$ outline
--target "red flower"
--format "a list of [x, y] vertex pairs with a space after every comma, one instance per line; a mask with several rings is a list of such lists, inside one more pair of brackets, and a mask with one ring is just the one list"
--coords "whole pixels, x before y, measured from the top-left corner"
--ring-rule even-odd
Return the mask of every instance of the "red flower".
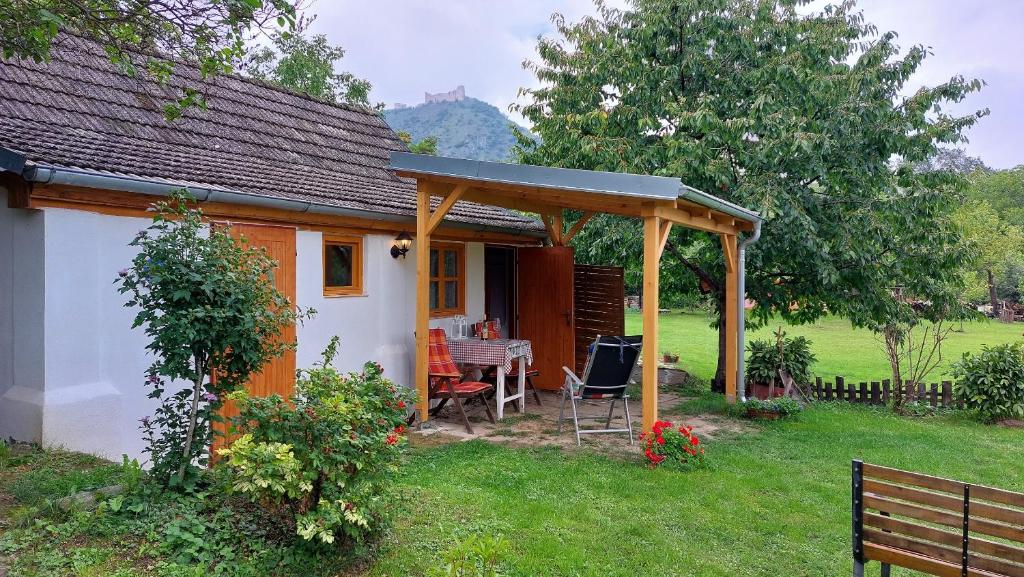
[[664, 437], [660, 436], [657, 438], [657, 442], [659, 445], [663, 445], [665, 444], [665, 440]]
[[398, 441], [398, 437], [396, 434], [392, 433], [387, 436], [386, 441], [388, 445], [393, 445], [397, 443]]
[[655, 464], [659, 464], [663, 461], [664, 461], [666, 457], [664, 456], [658, 455], [654, 455], [651, 459]]
[[690, 441], [691, 445], [695, 445], [693, 446], [699, 445], [700, 441], [699, 440], [696, 436], [694, 436], [690, 438]]
[[405, 431], [405, 426], [401, 424], [399, 424], [394, 430], [396, 434], [403, 434]]
[[400, 409], [404, 409], [406, 406], [405, 402], [400, 400], [398, 403], [398, 408]]

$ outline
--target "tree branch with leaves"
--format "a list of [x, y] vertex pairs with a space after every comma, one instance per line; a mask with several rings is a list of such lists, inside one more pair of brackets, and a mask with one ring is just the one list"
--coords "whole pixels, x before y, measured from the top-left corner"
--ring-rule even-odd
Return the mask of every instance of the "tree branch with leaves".
[[[558, 36], [539, 40], [538, 59], [525, 65], [537, 78], [540, 87], [520, 91], [526, 102], [513, 108], [527, 118], [540, 139], [518, 134], [517, 156], [522, 163], [676, 177], [689, 185], [760, 212], [765, 219], [762, 238], [747, 254], [747, 296], [758, 304], [751, 313], [754, 323], [778, 317], [794, 323], [810, 322], [828, 313], [846, 316], [858, 327], [882, 318], [891, 304], [890, 285], [914, 283], [925, 300], [932, 282], [956, 272], [966, 258], [949, 217], [962, 176], [948, 171], [923, 173], [889, 164], [895, 156], [910, 164], [931, 158], [940, 145], [955, 144], [986, 111], [953, 117], [945, 105], [981, 88], [981, 82], [958, 77], [903, 97], [903, 91], [930, 52], [918, 45], [901, 54], [893, 33], [880, 33], [857, 12], [853, 1], [802, 14], [798, 0], [633, 0], [621, 11], [598, 1], [598, 15], [571, 24], [558, 14], [553, 18]], [[629, 279], [639, 270], [641, 234], [615, 216], [593, 222], [572, 240], [583, 262], [624, 265]], [[669, 242], [687, 255], [679, 266], [662, 263], [664, 284], [724, 286], [725, 266], [714, 237], [674, 226]], [[724, 386], [724, 339], [720, 339], [716, 387]], [[725, 308], [723, 291], [713, 292], [717, 319]]]

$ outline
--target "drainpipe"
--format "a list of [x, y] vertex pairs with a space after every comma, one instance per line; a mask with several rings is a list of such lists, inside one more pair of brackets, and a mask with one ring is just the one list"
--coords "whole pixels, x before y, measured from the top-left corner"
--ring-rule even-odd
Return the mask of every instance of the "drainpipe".
[[754, 231], [752, 235], [742, 240], [738, 245], [738, 265], [739, 269], [737, 297], [738, 301], [738, 314], [737, 349], [738, 353], [737, 366], [737, 398], [740, 403], [746, 401], [745, 392], [745, 256], [746, 248], [760, 239], [762, 220], [756, 219]]

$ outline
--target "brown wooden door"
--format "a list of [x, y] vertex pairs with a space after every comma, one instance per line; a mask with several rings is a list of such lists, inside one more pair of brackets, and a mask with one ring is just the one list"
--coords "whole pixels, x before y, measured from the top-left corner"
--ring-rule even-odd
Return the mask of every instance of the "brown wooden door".
[[[237, 239], [244, 239], [245, 245], [265, 248], [271, 258], [279, 264], [273, 271], [273, 281], [276, 288], [294, 304], [296, 296], [296, 234], [294, 228], [258, 225], [231, 224], [231, 235]], [[275, 393], [287, 398], [294, 392], [296, 363], [294, 350], [288, 350], [281, 356], [274, 359], [259, 373], [252, 376], [246, 386], [247, 390], [254, 396], [267, 396]], [[227, 419], [239, 414], [233, 402], [227, 401], [222, 408], [221, 415]], [[286, 342], [294, 342], [296, 336], [294, 324], [284, 328], [280, 338]], [[214, 447], [214, 450], [230, 441], [221, 439]]]
[[563, 366], [574, 368], [573, 248], [569, 247], [533, 247], [518, 249], [518, 338], [531, 340], [534, 359], [533, 367], [540, 371], [540, 376], [533, 381], [537, 387], [549, 390], [558, 390], [564, 381]]

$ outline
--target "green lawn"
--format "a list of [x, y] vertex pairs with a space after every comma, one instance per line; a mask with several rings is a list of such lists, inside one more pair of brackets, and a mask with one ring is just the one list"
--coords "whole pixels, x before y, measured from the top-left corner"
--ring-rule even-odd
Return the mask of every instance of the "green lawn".
[[[249, 507], [222, 508], [230, 499], [211, 494], [202, 501], [157, 496], [143, 513], [59, 513], [46, 503], [76, 491], [118, 481], [120, 467], [82, 455], [33, 451], [27, 461], [0, 463], [0, 575], [8, 564], [11, 577], [45, 577], [115, 575], [119, 577], [192, 577], [214, 573], [250, 577], [278, 575], [389, 577], [434, 575], [445, 551], [472, 535], [502, 536], [510, 547], [502, 562], [505, 577], [762, 576], [850, 575], [850, 460], [859, 457], [867, 461], [1023, 491], [1024, 431], [978, 424], [952, 414], [916, 419], [895, 416], [884, 409], [821, 403], [789, 422], [745, 424], [746, 430], [705, 439], [708, 468], [687, 472], [646, 469], [638, 451], [618, 460], [591, 452], [515, 448], [479, 441], [415, 448], [395, 479], [399, 492], [392, 526], [371, 547], [318, 552], [310, 558], [301, 546], [283, 547]], [[721, 406], [721, 398], [707, 395], [676, 410], [700, 412]], [[299, 560], [283, 570], [279, 559]], [[24, 506], [40, 506], [30, 518]], [[879, 576], [877, 564], [868, 570], [871, 577]], [[896, 577], [908, 577], [910, 573], [894, 569]]]
[[[847, 320], [836, 318], [826, 318], [814, 324], [784, 327], [788, 336], [803, 335], [812, 341], [812, 348], [818, 359], [813, 369], [814, 373], [831, 380], [838, 374], [850, 381], [870, 381], [888, 378], [890, 371], [883, 348], [877, 338], [868, 330], [852, 328]], [[659, 352], [669, 351], [679, 353], [681, 367], [705, 379], [714, 375], [717, 357], [717, 331], [709, 327], [708, 317], [703, 313], [673, 311], [660, 315], [659, 330]], [[963, 331], [953, 333], [942, 349], [944, 358], [942, 374], [936, 371], [930, 380], [937, 381], [947, 377], [949, 363], [960, 358], [963, 353], [979, 351], [982, 345], [1021, 341], [1024, 324], [1006, 324], [995, 321], [978, 321], [963, 324]], [[747, 331], [747, 339], [773, 339], [773, 333], [781, 324], [777, 322], [755, 331]], [[626, 333], [635, 334], [641, 332], [641, 315], [636, 312], [626, 312]]]
[[[708, 469], [686, 473], [647, 469], [638, 462], [625, 462], [594, 455], [569, 455], [556, 449], [536, 450], [513, 449], [477, 441], [417, 450], [400, 480], [410, 499], [368, 576], [421, 575], [443, 549], [471, 534], [501, 535], [509, 542], [508, 575], [521, 576], [782, 576], [850, 575], [850, 532], [849, 471], [852, 458], [1024, 491], [1024, 433], [945, 417], [913, 420], [866, 408], [819, 405], [792, 422], [758, 426], [746, 434], [707, 443], [710, 464]], [[894, 576], [910, 575], [896, 568]], [[868, 574], [878, 575], [877, 563]]]

